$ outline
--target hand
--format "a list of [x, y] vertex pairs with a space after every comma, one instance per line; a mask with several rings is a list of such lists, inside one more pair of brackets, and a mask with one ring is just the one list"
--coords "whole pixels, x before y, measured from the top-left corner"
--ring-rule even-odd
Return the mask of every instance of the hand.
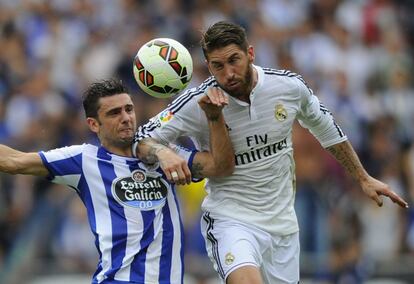
[[217, 120], [221, 113], [222, 108], [226, 105], [228, 105], [228, 98], [223, 92], [220, 88], [214, 87], [212, 87], [208, 89], [206, 94], [201, 97], [198, 101], [198, 103], [203, 111], [204, 111], [207, 117], [207, 119], [212, 120]]
[[157, 157], [160, 163], [160, 165], [166, 176], [169, 181], [176, 184], [182, 185], [191, 183], [191, 173], [186, 161], [172, 150], [166, 147], [157, 152]]
[[404, 208], [408, 208], [408, 203], [399, 196], [393, 191], [392, 191], [388, 185], [374, 178], [370, 177], [368, 177], [368, 179], [364, 181], [361, 185], [363, 192], [367, 195], [377, 203], [377, 205], [381, 207], [383, 205], [383, 201], [381, 197], [381, 195], [386, 196], [399, 205]]

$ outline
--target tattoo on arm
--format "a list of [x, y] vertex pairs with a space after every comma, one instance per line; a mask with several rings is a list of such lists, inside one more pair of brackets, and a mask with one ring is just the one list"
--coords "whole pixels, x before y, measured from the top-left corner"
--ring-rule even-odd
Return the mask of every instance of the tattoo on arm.
[[197, 162], [192, 163], [191, 172], [193, 176], [193, 177], [198, 178], [202, 178], [204, 177], [203, 173], [204, 167], [201, 163]]
[[348, 142], [343, 142], [345, 143], [340, 143], [327, 148], [327, 149], [337, 160], [345, 169], [352, 177], [358, 179], [364, 175], [365, 171], [357, 155], [353, 149]]
[[157, 155], [156, 154], [161, 150], [167, 148], [166, 143], [162, 142], [156, 143], [151, 142], [151, 141], [148, 142], [144, 140], [140, 142], [143, 145], [147, 145], [149, 148], [148, 152], [146, 156], [147, 157], [142, 157], [142, 160], [146, 163], [152, 164], [158, 161]]

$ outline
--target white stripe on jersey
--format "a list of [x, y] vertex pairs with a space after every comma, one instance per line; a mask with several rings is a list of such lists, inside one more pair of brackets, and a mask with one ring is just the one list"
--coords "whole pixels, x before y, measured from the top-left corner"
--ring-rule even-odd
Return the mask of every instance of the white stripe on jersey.
[[84, 173], [84, 178], [85, 178], [90, 190], [89, 190], [94, 208], [95, 216], [96, 229], [99, 239], [99, 245], [102, 254], [101, 261], [102, 270], [96, 277], [101, 283], [105, 278], [104, 274], [112, 267], [111, 259], [112, 239], [112, 221], [107, 198], [101, 191], [105, 192], [105, 186], [98, 169], [98, 159], [91, 159], [91, 157], [97, 157], [98, 148], [93, 149], [88, 149], [87, 156], [85, 152], [82, 161], [82, 166]]
[[[172, 251], [173, 255], [178, 255], [183, 252], [182, 251], [182, 245], [183, 241], [182, 236], [183, 234], [181, 224], [177, 221], [181, 219], [180, 218], [177, 197], [173, 195], [168, 195], [167, 201], [170, 205], [169, 209], [170, 209], [171, 218], [173, 222], [176, 229], [174, 232], [174, 238], [173, 242]], [[175, 264], [173, 261], [171, 271], [171, 275], [182, 275], [184, 270], [183, 263], [177, 261]]]
[[78, 183], [79, 185], [79, 181], [81, 177], [81, 175], [79, 174], [74, 174], [72, 175], [66, 175], [65, 177], [57, 176], [54, 178], [54, 182], [58, 184], [67, 184], [73, 187], [77, 192], [78, 190], [79, 189], [75, 188]]

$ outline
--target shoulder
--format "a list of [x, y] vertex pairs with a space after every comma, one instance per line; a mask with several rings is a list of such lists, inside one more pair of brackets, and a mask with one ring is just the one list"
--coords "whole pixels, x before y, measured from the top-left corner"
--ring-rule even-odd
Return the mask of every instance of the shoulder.
[[86, 144], [76, 145], [66, 146], [59, 148], [52, 149], [47, 151], [41, 151], [38, 153], [42, 156], [46, 157], [48, 161], [59, 160], [60, 160], [72, 157], [81, 156], [86, 152], [91, 152], [95, 151], [96, 153], [97, 146], [96, 146], [84, 143]]
[[172, 103], [168, 106], [168, 110], [173, 114], [177, 113], [183, 109], [190, 107], [191, 109], [194, 105], [198, 105], [197, 102], [198, 98], [204, 94], [207, 90], [209, 87], [218, 86], [217, 82], [213, 76], [211, 76], [204, 81], [199, 86], [191, 88], [187, 90], [182, 94], [172, 101]]
[[262, 68], [265, 75], [265, 84], [273, 83], [276, 81], [285, 86], [291, 88], [298, 89], [302, 92], [303, 91], [308, 92], [312, 94], [313, 93], [306, 82], [301, 75], [296, 73], [289, 70], [269, 68], [264, 67], [266, 68]]

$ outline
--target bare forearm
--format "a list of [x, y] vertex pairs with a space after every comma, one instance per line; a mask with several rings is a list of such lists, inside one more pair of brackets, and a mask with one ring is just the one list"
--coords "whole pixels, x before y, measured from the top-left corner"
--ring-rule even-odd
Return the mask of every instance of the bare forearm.
[[139, 144], [137, 148], [137, 154], [140, 159], [145, 162], [151, 164], [157, 162], [158, 160], [157, 154], [161, 151], [168, 148], [167, 146], [151, 138], [145, 138], [139, 142]]
[[9, 147], [5, 145], [0, 145], [0, 171], [3, 172], [11, 174], [16, 174], [17, 172], [17, 166], [15, 162], [14, 161], [18, 159], [18, 154], [19, 156], [20, 152]]
[[11, 174], [24, 174], [42, 176], [47, 176], [48, 172], [41, 160], [40, 156], [36, 153], [27, 153], [19, 151], [5, 145], [0, 144], [0, 171]]
[[217, 120], [209, 119], [210, 137], [210, 142], [211, 150], [216, 170], [224, 175], [228, 175], [232, 173], [234, 169], [235, 161], [233, 147], [229, 135], [228, 130], [225, 123], [223, 115], [220, 115]]
[[192, 172], [195, 177], [204, 177], [223, 176], [230, 175], [234, 169], [234, 152], [223, 117], [221, 114], [217, 117], [208, 117], [208, 121], [210, 132], [210, 152], [202, 153], [199, 154], [195, 157], [192, 168]]
[[345, 169], [354, 179], [360, 182], [368, 178], [368, 174], [362, 165], [355, 151], [349, 141], [346, 141], [339, 143], [329, 147], [327, 149]]

